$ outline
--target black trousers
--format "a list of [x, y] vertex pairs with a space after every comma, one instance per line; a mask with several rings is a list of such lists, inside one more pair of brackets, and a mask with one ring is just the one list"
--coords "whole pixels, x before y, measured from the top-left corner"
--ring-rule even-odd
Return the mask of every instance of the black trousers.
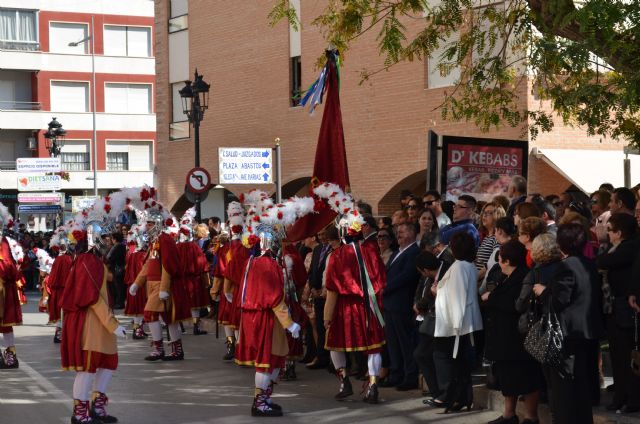
[[[440, 390], [445, 392], [438, 398], [450, 406], [456, 403], [464, 405], [470, 405], [473, 400], [473, 395], [471, 374], [472, 368], [475, 362], [475, 352], [471, 342], [471, 336], [469, 334], [459, 337], [459, 344], [457, 354], [453, 359], [453, 353], [455, 342], [455, 337], [438, 337], [434, 339], [436, 353], [435, 354], [438, 379]], [[440, 384], [441, 373], [443, 380], [448, 379], [447, 384]]]
[[[597, 341], [585, 340], [565, 340], [565, 351], [568, 357], [565, 361], [565, 367], [573, 372], [573, 377], [561, 377], [555, 370], [543, 365], [543, 370], [548, 387], [549, 399], [554, 424], [593, 424], [592, 405], [592, 391], [594, 366], [593, 355], [597, 356]], [[595, 361], [595, 369], [597, 372], [597, 361]]]
[[434, 345], [434, 339], [431, 335], [419, 334], [418, 337], [418, 344], [413, 354], [415, 360], [425, 380], [432, 397], [438, 397], [441, 391], [438, 384], [438, 380], [436, 370], [436, 365], [434, 355], [435, 346]]
[[640, 378], [631, 372], [630, 365], [630, 358], [631, 352], [634, 347], [634, 328], [623, 328], [617, 325], [612, 315], [607, 317], [606, 321], [614, 383], [615, 389], [613, 400], [614, 404], [622, 405], [625, 404], [631, 407], [640, 407]]
[[418, 377], [418, 368], [413, 356], [414, 346], [415, 348], [414, 336], [415, 326], [414, 321], [410, 313], [399, 313], [384, 311], [385, 329], [385, 333], [390, 361], [390, 372], [389, 381], [397, 383], [407, 382], [412, 384], [417, 383]]
[[318, 342], [316, 348], [316, 354], [318, 361], [322, 364], [329, 364], [330, 360], [329, 353], [325, 348], [325, 341], [326, 331], [324, 327], [324, 314], [325, 298], [314, 298], [314, 307], [316, 318], [316, 326], [318, 334]]

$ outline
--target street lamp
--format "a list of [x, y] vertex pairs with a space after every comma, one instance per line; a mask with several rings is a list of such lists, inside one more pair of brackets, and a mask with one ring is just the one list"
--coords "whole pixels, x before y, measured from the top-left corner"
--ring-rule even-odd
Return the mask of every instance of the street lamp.
[[[200, 167], [199, 139], [199, 131], [200, 123], [203, 119], [205, 110], [208, 108], [208, 100], [210, 85], [203, 80], [203, 76], [198, 74], [196, 68], [193, 81], [185, 81], [185, 85], [179, 92], [183, 102], [183, 111], [194, 128], [195, 165], [195, 167]], [[200, 194], [195, 194], [196, 218], [196, 222], [200, 223], [201, 217], [201, 211]]]
[[92, 14], [91, 19], [91, 25], [90, 34], [86, 37], [76, 42], [71, 42], [67, 44], [71, 47], [75, 47], [86, 42], [91, 41], [91, 52], [92, 74], [92, 107], [93, 129], [93, 137], [92, 148], [93, 152], [92, 156], [93, 180], [93, 192], [94, 196], [98, 196], [97, 179], [97, 140], [96, 117], [96, 83], [95, 60], [95, 56], [94, 27], [94, 18]]
[[53, 119], [48, 125], [48, 131], [44, 134], [45, 140], [45, 144], [46, 148], [49, 152], [51, 157], [57, 157], [59, 156], [64, 145], [64, 139], [66, 135], [66, 130], [62, 129], [62, 124], [57, 121], [55, 116]]

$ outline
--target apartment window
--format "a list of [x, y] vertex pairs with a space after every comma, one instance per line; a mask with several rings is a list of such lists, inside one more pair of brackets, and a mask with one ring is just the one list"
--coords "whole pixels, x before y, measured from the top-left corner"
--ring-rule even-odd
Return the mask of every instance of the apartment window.
[[170, 3], [170, 13], [171, 18], [177, 17], [179, 16], [186, 15], [188, 12], [188, 0], [171, 0]]
[[151, 57], [151, 27], [120, 26], [106, 25], [104, 28], [104, 54], [108, 56], [122, 56], [147, 57]]
[[168, 24], [168, 32], [171, 33], [180, 31], [188, 29], [188, 4], [187, 0], [171, 0], [170, 17]]
[[152, 98], [152, 84], [133, 84], [107, 83], [105, 86], [105, 111], [109, 113], [134, 114], [148, 114], [152, 113], [152, 108], [151, 104]]
[[107, 170], [114, 171], [129, 171], [129, 156], [128, 152], [107, 152]]
[[170, 125], [170, 140], [174, 140], [186, 138], [190, 137], [190, 130], [188, 118], [183, 111], [183, 104], [182, 99], [178, 91], [184, 87], [184, 82], [180, 82], [171, 84], [172, 94], [172, 122]]
[[113, 141], [107, 141], [106, 149], [107, 157], [107, 170], [114, 171], [151, 171], [152, 162], [152, 143], [147, 141], [111, 140]]
[[70, 43], [77, 42], [86, 38], [88, 34], [88, 24], [74, 23], [51, 22], [49, 30], [50, 44], [49, 50], [53, 53], [89, 54], [88, 45], [90, 43], [82, 43], [75, 46], [69, 46]]
[[8, 9], [0, 8], [0, 48], [18, 50], [39, 50], [37, 27], [37, 12], [32, 10]]
[[62, 169], [66, 171], [86, 171], [90, 170], [90, 158], [89, 141], [66, 140], [61, 155], [61, 161]]
[[[447, 75], [442, 75], [437, 65], [442, 61], [448, 61], [448, 59], [442, 57], [451, 42], [457, 40], [459, 36], [456, 32], [446, 39], [441, 41], [437, 50], [432, 53], [427, 62], [427, 88], [431, 89], [434, 88], [445, 87], [455, 85], [460, 78], [460, 67], [453, 68]], [[456, 60], [453, 57], [451, 61]]]
[[294, 107], [299, 105], [301, 100], [301, 56], [291, 57], [290, 73], [291, 71], [291, 106]]
[[51, 100], [51, 112], [88, 112], [89, 110], [88, 102], [89, 98], [89, 82], [58, 81], [51, 81], [51, 88], [50, 96]]

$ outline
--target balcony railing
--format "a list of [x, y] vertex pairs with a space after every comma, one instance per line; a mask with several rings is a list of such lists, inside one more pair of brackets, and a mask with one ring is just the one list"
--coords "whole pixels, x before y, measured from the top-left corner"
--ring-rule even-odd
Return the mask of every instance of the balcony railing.
[[11, 101], [0, 101], [0, 110], [42, 110], [42, 104], [39, 102], [33, 102]]
[[15, 171], [16, 169], [16, 161], [0, 161], [0, 171]]
[[32, 51], [39, 51], [40, 47], [39, 42], [35, 41], [16, 41], [0, 40], [0, 49], [9, 50]]

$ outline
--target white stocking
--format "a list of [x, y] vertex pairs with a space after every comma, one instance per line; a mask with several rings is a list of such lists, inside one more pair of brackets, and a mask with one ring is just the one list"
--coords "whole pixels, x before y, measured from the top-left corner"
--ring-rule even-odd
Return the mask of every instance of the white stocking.
[[7, 348], [15, 346], [14, 334], [13, 331], [8, 333], [3, 333], [3, 343], [5, 348]]
[[330, 351], [330, 356], [335, 369], [337, 370], [342, 368], [342, 369], [346, 368], [346, 356], [344, 352], [332, 351]]
[[230, 326], [224, 326], [225, 337], [233, 337], [234, 335], [234, 331], [232, 327]]
[[260, 372], [256, 372], [255, 375], [255, 387], [264, 390], [262, 391], [267, 390], [271, 381], [271, 374], [267, 373]]
[[369, 376], [379, 376], [381, 367], [382, 360], [381, 355], [380, 353], [376, 353], [372, 354], [368, 354], [368, 368]]
[[149, 322], [149, 328], [151, 332], [153, 342], [154, 341], [162, 341], [163, 338], [162, 333], [162, 329], [161, 325], [159, 321]]
[[171, 341], [174, 342], [179, 341], [181, 338], [181, 330], [179, 321], [168, 325], [169, 334], [171, 338]]
[[275, 368], [274, 370], [273, 368], [271, 375], [270, 373], [270, 378], [273, 383], [277, 382], [278, 377], [280, 373], [280, 368]]
[[235, 329], [237, 330], [234, 330], [234, 332], [235, 340], [238, 341], [239, 339], [239, 330]]
[[134, 324], [139, 326], [142, 325], [143, 321], [143, 317], [141, 316], [136, 316], [134, 317], [133, 318], [133, 322]]
[[85, 372], [77, 372], [76, 375], [73, 386], [73, 398], [82, 401], [88, 401], [90, 397], [91, 385], [92, 387], [93, 374]]
[[56, 322], [56, 327], [62, 329], [62, 319], [61, 319]]
[[106, 393], [108, 385], [112, 378], [113, 374], [112, 370], [101, 368], [97, 368], [94, 383], [94, 391], [102, 393]]

